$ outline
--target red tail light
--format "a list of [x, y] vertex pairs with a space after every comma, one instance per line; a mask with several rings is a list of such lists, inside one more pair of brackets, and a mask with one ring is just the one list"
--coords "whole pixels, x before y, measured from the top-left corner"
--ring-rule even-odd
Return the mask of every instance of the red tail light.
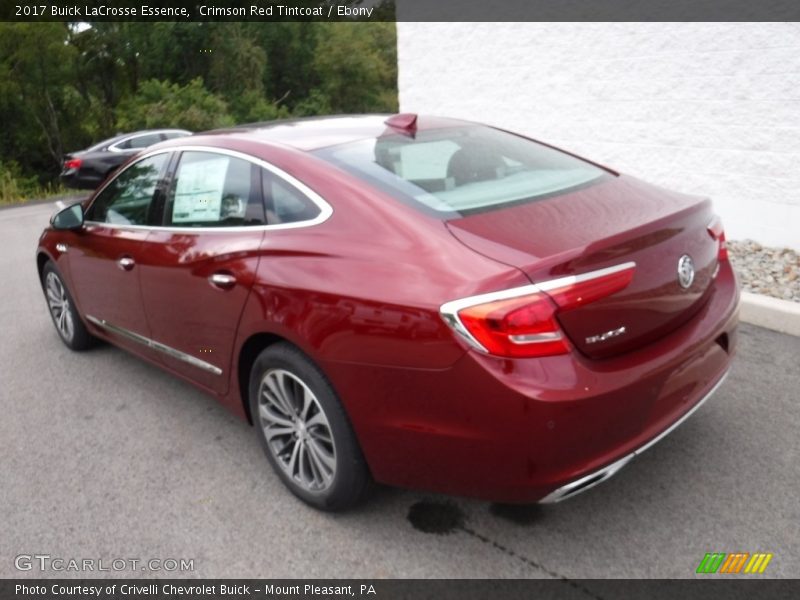
[[77, 169], [81, 167], [82, 161], [80, 158], [73, 158], [64, 161], [64, 169]]
[[471, 306], [458, 311], [458, 316], [466, 328], [487, 352], [500, 356], [519, 357], [562, 354], [569, 351], [569, 346], [562, 334], [555, 320], [556, 305], [543, 293], [535, 293], [515, 298]]
[[627, 287], [630, 283], [633, 277], [635, 266], [632, 262], [629, 267], [590, 278], [575, 277], [573, 282], [568, 282], [562, 285], [552, 281], [541, 286], [560, 308], [567, 309], [576, 308], [608, 296]]
[[458, 333], [477, 349], [495, 355], [509, 357], [536, 357], [563, 354], [570, 350], [570, 345], [560, 328], [556, 319], [557, 312], [573, 309], [608, 296], [627, 287], [633, 278], [635, 264], [631, 262], [582, 275], [562, 278], [539, 284], [472, 297], [447, 303], [441, 307], [442, 318]]
[[719, 242], [718, 259], [720, 261], [728, 260], [728, 253], [723, 225], [720, 217], [716, 215], [709, 224], [707, 230], [710, 236], [715, 240]]

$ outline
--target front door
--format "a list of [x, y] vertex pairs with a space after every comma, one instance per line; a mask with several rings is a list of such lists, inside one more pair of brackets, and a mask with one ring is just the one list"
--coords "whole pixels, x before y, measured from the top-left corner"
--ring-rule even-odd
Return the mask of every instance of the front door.
[[163, 153], [138, 161], [127, 168], [98, 194], [87, 211], [84, 229], [77, 233], [69, 249], [69, 265], [75, 293], [83, 313], [88, 321], [102, 328], [118, 342], [146, 354], [146, 345], [141, 343], [151, 335], [141, 300], [139, 261], [149, 233], [148, 225], [156, 218], [157, 209], [154, 203], [159, 183], [166, 170], [169, 153]]

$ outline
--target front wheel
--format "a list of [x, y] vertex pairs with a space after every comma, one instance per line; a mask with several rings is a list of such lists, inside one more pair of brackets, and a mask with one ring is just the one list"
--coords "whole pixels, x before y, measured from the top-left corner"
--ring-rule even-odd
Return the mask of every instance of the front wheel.
[[50, 314], [57, 331], [64, 344], [73, 350], [78, 351], [87, 349], [94, 345], [96, 338], [89, 333], [77, 311], [74, 301], [60, 275], [52, 263], [47, 262], [42, 272], [42, 283]]
[[315, 365], [297, 349], [289, 344], [279, 343], [264, 350], [255, 361], [250, 376], [250, 409], [260, 442], [272, 467], [291, 491], [308, 504], [324, 510], [340, 510], [352, 507], [361, 499], [369, 480], [368, 470], [359, 446], [346, 415], [331, 385]]

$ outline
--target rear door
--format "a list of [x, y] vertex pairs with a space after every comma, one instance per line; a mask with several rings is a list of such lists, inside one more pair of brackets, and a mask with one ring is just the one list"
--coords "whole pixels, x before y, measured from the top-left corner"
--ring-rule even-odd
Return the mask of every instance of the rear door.
[[242, 155], [221, 150], [205, 151], [184, 151], [180, 156], [166, 196], [162, 226], [154, 229], [148, 239], [140, 270], [143, 304], [161, 359], [169, 368], [218, 393], [227, 392], [233, 345], [241, 314], [255, 277], [266, 222], [261, 183], [261, 168]]
[[141, 300], [139, 262], [149, 231], [149, 225], [159, 218], [158, 193], [171, 154], [167, 152], [142, 159], [127, 168], [98, 194], [87, 210], [85, 228], [75, 235], [74, 241], [69, 248], [69, 264], [75, 293], [86, 318], [96, 325], [100, 325], [122, 345], [130, 346], [141, 352], [146, 348], [135, 339], [150, 337], [150, 332]]

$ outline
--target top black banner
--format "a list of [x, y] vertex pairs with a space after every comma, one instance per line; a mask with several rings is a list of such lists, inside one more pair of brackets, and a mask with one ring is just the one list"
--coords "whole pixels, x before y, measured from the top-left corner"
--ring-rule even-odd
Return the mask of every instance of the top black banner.
[[703, 22], [720, 21], [800, 21], [800, 0], [322, 0], [100, 0], [1, 0], [0, 5], [0, 20], [21, 22], [44, 21], [86, 22], [99, 21], [254, 21], [269, 22], [302, 21], [408, 21], [445, 22], [458, 21], [489, 22], [512, 21], [522, 22], [603, 21], [630, 22], [653, 21]]

